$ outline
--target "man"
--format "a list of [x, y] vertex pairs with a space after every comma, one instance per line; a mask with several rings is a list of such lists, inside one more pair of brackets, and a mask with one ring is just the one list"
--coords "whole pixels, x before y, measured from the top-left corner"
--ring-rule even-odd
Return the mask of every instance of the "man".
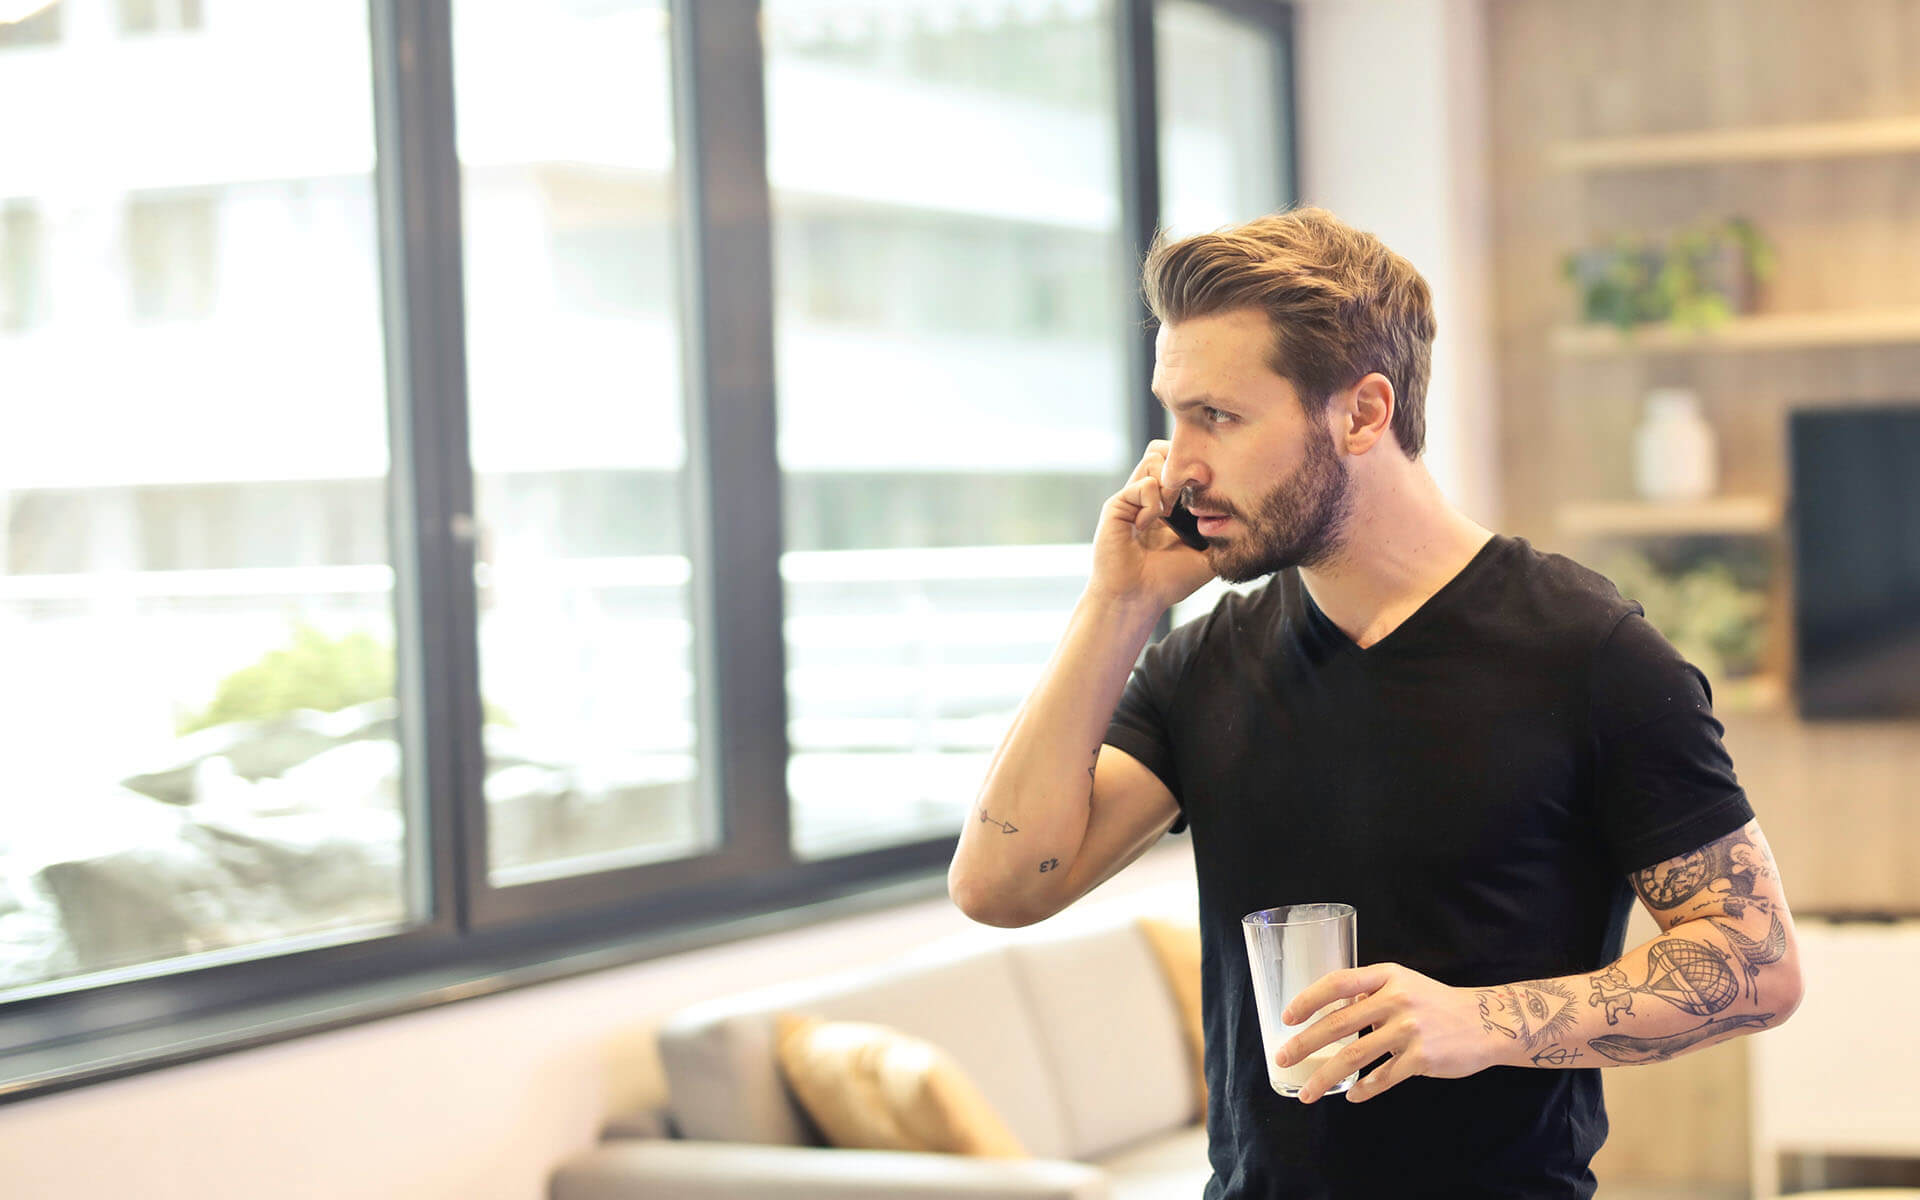
[[[1173, 423], [1102, 510], [1090, 580], [1053, 658], [999, 748], [950, 870], [950, 895], [972, 919], [1024, 926], [1061, 911], [1169, 833], [1191, 828], [1199, 887], [1212, 1197], [1590, 1197], [1596, 1186], [1588, 1164], [1607, 1133], [1598, 1068], [1658, 1061], [1784, 1021], [1801, 995], [1792, 920], [1771, 854], [1722, 746], [1705, 682], [1603, 577], [1481, 527], [1450, 506], [1420, 461], [1433, 317], [1427, 284], [1403, 258], [1320, 209], [1304, 209], [1153, 247], [1143, 273], [1158, 328], [1153, 386]], [[1342, 1000], [1281, 1051], [1282, 1066], [1358, 1031], [1294, 1100], [1270, 1088], [1239, 920], [1253, 910], [1316, 900], [1357, 907], [1361, 968], [1331, 974], [1294, 1001], [1290, 1024]], [[1266, 584], [1181, 627], [1140, 656], [1161, 613], [1214, 576], [1241, 583], [1272, 574]], [[1625, 924], [1635, 892], [1664, 933], [1623, 953]], [[1161, 518], [1180, 497], [1198, 518], [1206, 550], [1186, 547]], [[1345, 1097], [1319, 1102], [1333, 1084], [1372, 1063]]]

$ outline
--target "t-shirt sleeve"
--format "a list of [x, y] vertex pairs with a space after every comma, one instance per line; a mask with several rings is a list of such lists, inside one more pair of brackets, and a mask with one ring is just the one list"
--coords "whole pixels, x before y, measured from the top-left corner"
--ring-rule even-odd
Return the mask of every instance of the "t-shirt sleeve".
[[1710, 687], [1704, 676], [1637, 612], [1620, 618], [1597, 652], [1591, 684], [1596, 764], [1596, 793], [1601, 829], [1614, 863], [1623, 872], [1635, 871], [1695, 849], [1744, 826], [1754, 815], [1722, 740], [1723, 726], [1712, 713]]
[[1163, 782], [1183, 809], [1168, 833], [1181, 833], [1189, 826], [1172, 753], [1169, 718], [1171, 698], [1184, 672], [1185, 660], [1191, 649], [1188, 638], [1176, 632], [1149, 646], [1131, 674], [1112, 717], [1104, 741], [1138, 760]]

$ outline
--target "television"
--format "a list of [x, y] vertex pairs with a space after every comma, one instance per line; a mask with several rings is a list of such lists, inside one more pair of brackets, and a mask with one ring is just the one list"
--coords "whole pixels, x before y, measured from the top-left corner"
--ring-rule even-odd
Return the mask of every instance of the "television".
[[1794, 410], [1789, 418], [1796, 693], [1800, 715], [1810, 719], [1920, 717], [1920, 404]]

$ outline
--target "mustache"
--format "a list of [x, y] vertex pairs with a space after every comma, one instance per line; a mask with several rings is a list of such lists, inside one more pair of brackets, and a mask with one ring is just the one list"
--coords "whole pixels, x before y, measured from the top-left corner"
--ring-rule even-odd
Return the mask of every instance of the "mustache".
[[1179, 502], [1190, 510], [1197, 506], [1203, 509], [1222, 514], [1244, 521], [1244, 517], [1236, 507], [1230, 503], [1214, 498], [1210, 493], [1197, 491], [1191, 487], [1186, 487], [1179, 493]]

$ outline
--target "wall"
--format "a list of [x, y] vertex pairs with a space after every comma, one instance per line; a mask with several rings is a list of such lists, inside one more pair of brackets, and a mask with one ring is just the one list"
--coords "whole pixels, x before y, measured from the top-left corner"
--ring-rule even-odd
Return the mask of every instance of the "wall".
[[1376, 234], [1423, 273], [1433, 293], [1437, 326], [1428, 403], [1428, 465], [1452, 502], [1480, 522], [1496, 528], [1501, 518], [1490, 289], [1491, 219], [1488, 187], [1487, 90], [1484, 7], [1478, 0], [1304, 0], [1296, 8], [1301, 199], [1329, 208], [1347, 222]]

